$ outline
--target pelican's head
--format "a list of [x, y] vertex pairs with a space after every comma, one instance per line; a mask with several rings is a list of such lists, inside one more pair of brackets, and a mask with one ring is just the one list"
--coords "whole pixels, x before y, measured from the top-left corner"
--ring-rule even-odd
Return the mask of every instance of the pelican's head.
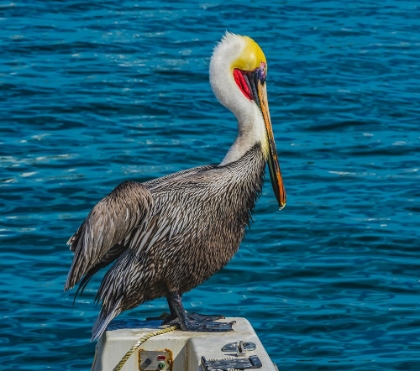
[[227, 32], [220, 43], [215, 47], [210, 64], [210, 83], [216, 96], [222, 104], [233, 112], [238, 119], [239, 133], [237, 139], [221, 165], [237, 160], [256, 144], [259, 142], [268, 162], [272, 184], [280, 209], [286, 205], [286, 195], [279, 166], [268, 105], [266, 87], [267, 65], [265, 56], [259, 45], [248, 36], [241, 36]]

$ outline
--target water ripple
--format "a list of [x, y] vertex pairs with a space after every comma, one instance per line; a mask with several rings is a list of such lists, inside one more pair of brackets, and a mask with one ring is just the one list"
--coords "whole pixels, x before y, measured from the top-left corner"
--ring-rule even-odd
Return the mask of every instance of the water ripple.
[[[420, 292], [418, 239], [419, 213], [419, 67], [418, 4], [409, 1], [359, 2], [318, 1], [273, 3], [211, 2], [197, 4], [181, 1], [165, 4], [158, 2], [60, 0], [0, 4], [1, 47], [0, 64], [0, 297], [4, 304], [0, 309], [0, 370], [89, 369], [95, 346], [87, 341], [98, 310], [92, 302], [101, 277], [95, 278], [73, 308], [73, 293], [63, 293], [63, 286], [72, 255], [64, 244], [94, 204], [120, 182], [129, 178], [143, 181], [189, 167], [220, 161], [236, 135], [235, 119], [215, 100], [208, 82], [208, 64], [213, 47], [226, 29], [255, 38], [265, 50], [269, 66], [268, 85], [271, 115], [288, 196], [288, 207], [278, 214], [268, 179], [251, 227], [238, 253], [227, 268], [184, 297], [187, 309], [246, 316], [252, 323], [279, 369], [308, 370], [420, 370]], [[155, 300], [119, 317], [141, 319], [167, 310], [165, 300]]]

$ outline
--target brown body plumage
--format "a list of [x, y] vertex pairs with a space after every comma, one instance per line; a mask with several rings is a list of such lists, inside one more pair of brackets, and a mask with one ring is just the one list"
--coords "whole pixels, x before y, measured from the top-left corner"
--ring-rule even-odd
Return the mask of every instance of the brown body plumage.
[[[260, 146], [256, 145], [240, 160], [225, 166], [212, 165], [199, 167], [144, 183], [126, 182], [122, 183], [93, 209], [86, 220], [69, 242], [75, 254], [65, 288], [70, 289], [85, 274], [88, 279], [101, 268], [115, 260], [115, 264], [104, 277], [96, 299], [102, 302], [102, 309], [93, 331], [93, 338], [98, 337], [105, 329], [110, 320], [122, 311], [133, 308], [146, 301], [166, 296], [171, 292], [185, 293], [196, 287], [223, 267], [233, 256], [238, 248], [250, 219], [251, 213], [262, 186], [265, 162]], [[109, 248], [110, 253], [102, 255]], [[92, 244], [98, 247], [92, 250]]]
[[268, 160], [273, 189], [281, 209], [285, 204], [285, 193], [279, 167], [271, 125], [265, 85], [266, 73], [266, 62], [263, 52], [252, 39], [227, 33], [213, 53], [210, 66], [210, 79], [212, 87], [218, 99], [238, 117], [238, 136], [221, 164], [202, 166], [143, 183], [129, 181], [121, 184], [95, 206], [78, 230], [68, 241], [74, 256], [65, 287], [69, 289], [82, 280], [78, 290], [83, 289], [96, 272], [111, 263], [115, 262], [105, 276], [96, 297], [102, 304], [101, 311], [93, 329], [93, 338], [99, 337], [105, 330], [109, 322], [122, 311], [133, 308], [146, 301], [166, 296], [171, 313], [164, 323], [178, 322], [182, 330], [197, 331], [232, 331], [232, 323], [213, 322], [221, 316], [205, 316], [186, 312], [182, 305], [181, 295], [202, 283], [225, 265], [236, 252], [243, 237], [262, 186], [265, 165]]

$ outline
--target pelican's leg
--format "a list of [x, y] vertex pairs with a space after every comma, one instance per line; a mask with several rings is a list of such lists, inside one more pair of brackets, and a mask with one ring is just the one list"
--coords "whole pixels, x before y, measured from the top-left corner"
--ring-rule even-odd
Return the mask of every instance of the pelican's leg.
[[[174, 308], [171, 301], [171, 297], [169, 294], [167, 298], [168, 305], [170, 309], [170, 314], [165, 313], [158, 317], [152, 318], [156, 320], [163, 319], [162, 325], [179, 325], [180, 323], [178, 317]], [[196, 321], [201, 322], [206, 321], [210, 322], [226, 318], [221, 315], [204, 315], [196, 313], [192, 313], [186, 312], [186, 315], [190, 321]], [[181, 301], [182, 304], [182, 295], [180, 295]]]
[[180, 323], [177, 320], [177, 315], [168, 297], [167, 296], [167, 301], [169, 306], [170, 312], [170, 314], [166, 313], [162, 313], [159, 317], [150, 317], [146, 318], [146, 321], [157, 320], [163, 320], [162, 325], [176, 325]]
[[178, 325], [179, 323], [177, 320], [177, 315], [175, 310], [169, 298], [167, 296], [168, 307], [169, 305], [170, 310], [170, 314], [165, 317], [162, 323], [162, 325]]
[[179, 323], [181, 329], [185, 331], [208, 332], [212, 332], [233, 331], [232, 326], [234, 322], [223, 323], [217, 322], [213, 322], [214, 320], [222, 318], [222, 316], [207, 316], [201, 315], [194, 313], [188, 314], [183, 307], [181, 295], [175, 292], [171, 292], [167, 297], [168, 302], [171, 309], [176, 313]]

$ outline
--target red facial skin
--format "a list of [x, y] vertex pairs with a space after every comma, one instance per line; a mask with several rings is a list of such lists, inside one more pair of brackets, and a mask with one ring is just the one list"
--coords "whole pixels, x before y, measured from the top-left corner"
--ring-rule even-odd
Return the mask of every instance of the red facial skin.
[[240, 70], [236, 69], [233, 70], [233, 75], [236, 83], [242, 92], [249, 100], [253, 100], [252, 94], [250, 89], [249, 89], [248, 85], [245, 80], [243, 74]]

